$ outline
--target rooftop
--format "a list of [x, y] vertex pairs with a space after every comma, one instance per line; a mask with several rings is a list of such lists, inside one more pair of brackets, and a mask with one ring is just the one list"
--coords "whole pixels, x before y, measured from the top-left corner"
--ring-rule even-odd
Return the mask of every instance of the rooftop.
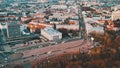
[[60, 34], [60, 32], [56, 30], [55, 30], [52, 28], [45, 28], [44, 31], [51, 35], [58, 34]]

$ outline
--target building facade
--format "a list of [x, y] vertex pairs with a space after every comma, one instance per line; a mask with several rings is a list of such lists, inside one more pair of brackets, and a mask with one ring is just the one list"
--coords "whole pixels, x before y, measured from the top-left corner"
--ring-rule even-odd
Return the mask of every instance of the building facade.
[[112, 12], [111, 19], [114, 20], [120, 19], [120, 10]]
[[18, 22], [15, 21], [7, 23], [7, 38], [16, 38], [21, 36], [20, 29], [20, 24]]
[[18, 22], [14, 21], [10, 22], [1, 22], [0, 24], [1, 34], [2, 34], [4, 39], [10, 38], [14, 38], [22, 36], [21, 35], [20, 28], [20, 24]]
[[60, 31], [55, 30], [52, 28], [44, 28], [46, 29], [41, 29], [41, 35], [45, 37], [49, 40], [58, 40], [62, 39], [62, 33], [58, 32]]

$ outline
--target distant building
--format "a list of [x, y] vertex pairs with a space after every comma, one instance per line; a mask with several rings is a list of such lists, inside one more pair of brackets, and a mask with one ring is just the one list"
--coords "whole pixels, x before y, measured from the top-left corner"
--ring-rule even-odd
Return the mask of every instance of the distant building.
[[10, 21], [12, 22], [1, 22], [0, 26], [1, 32], [2, 36], [3, 34], [3, 39], [12, 38], [20, 37], [21, 36], [20, 29], [20, 24], [19, 23], [15, 21]]
[[48, 39], [49, 40], [58, 40], [62, 39], [62, 33], [58, 31], [53, 29], [54, 28], [44, 28], [46, 29], [41, 29], [41, 35], [42, 35]]
[[115, 11], [117, 10], [120, 10], [120, 5], [118, 5], [110, 8]]
[[52, 5], [51, 8], [54, 9], [67, 9], [67, 6], [65, 5]]
[[113, 11], [111, 17], [112, 20], [115, 20], [120, 19], [120, 10], [116, 11]]
[[47, 2], [58, 2], [60, 0], [47, 0]]
[[47, 1], [45, 0], [38, 0], [38, 2], [39, 2], [43, 3]]
[[7, 12], [0, 12], [0, 16], [7, 16]]
[[45, 3], [46, 2], [58, 2], [60, 0], [37, 0], [37, 2]]
[[0, 43], [2, 43], [6, 40], [7, 36], [7, 28], [6, 23], [2, 22], [0, 24]]
[[61, 24], [63, 22], [59, 21], [50, 21], [50, 24]]
[[20, 37], [21, 36], [20, 29], [20, 24], [18, 22], [14, 21], [12, 22], [7, 22], [7, 38], [13, 38]]
[[27, 17], [23, 16], [22, 18], [21, 16], [21, 21], [23, 22], [28, 21], [32, 19], [32, 17]]
[[10, 11], [6, 11], [4, 12], [0, 12], [0, 27], [2, 39], [5, 43], [8, 39], [13, 39], [17, 37], [20, 37], [21, 36], [20, 29], [20, 24], [18, 23], [19, 19], [20, 18], [16, 15], [20, 14], [15, 12]]
[[94, 32], [100, 33], [104, 33], [104, 28], [103, 27], [98, 25], [99, 23], [99, 21], [97, 21], [91, 18], [84, 18], [84, 19], [86, 23], [85, 26], [86, 24], [86, 32], [89, 36], [89, 33]]

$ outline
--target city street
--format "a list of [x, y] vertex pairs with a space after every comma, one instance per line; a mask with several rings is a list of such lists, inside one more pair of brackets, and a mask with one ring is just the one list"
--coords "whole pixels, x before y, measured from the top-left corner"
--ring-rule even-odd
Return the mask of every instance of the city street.
[[[49, 58], [53, 56], [57, 56], [67, 53], [71, 53], [78, 52], [80, 49], [80, 52], [83, 52], [81, 53], [86, 52], [86, 53], [93, 47], [91, 42], [86, 40], [76, 40], [78, 41], [74, 41], [60, 44], [52, 46], [41, 48], [30, 50], [23, 51], [23, 55], [24, 54], [22, 58], [17, 60], [12, 61], [7, 63], [4, 63], [4, 65], [10, 65], [19, 64], [23, 64], [27, 62], [33, 62], [34, 60], [38, 61]], [[8, 68], [7, 66], [6, 68]]]

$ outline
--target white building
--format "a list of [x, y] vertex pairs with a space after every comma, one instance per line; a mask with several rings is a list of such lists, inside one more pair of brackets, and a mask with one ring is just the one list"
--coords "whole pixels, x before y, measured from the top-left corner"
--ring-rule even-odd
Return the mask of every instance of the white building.
[[52, 28], [44, 28], [46, 29], [41, 29], [41, 35], [45, 37], [49, 40], [57, 40], [62, 39], [62, 33], [58, 32], [60, 31], [55, 30]]
[[[92, 32], [103, 33], [104, 33], [104, 28], [101, 26], [97, 25], [98, 24], [99, 24], [99, 22], [91, 18], [84, 18], [86, 27], [86, 33], [88, 34]], [[93, 23], [98, 23], [96, 25], [97, 26], [92, 26], [91, 24]]]
[[112, 8], [110, 9], [115, 11], [120, 9], [120, 5], [116, 5], [118, 6], [110, 7]]
[[50, 24], [61, 24], [63, 22], [61, 21], [50, 21]]
[[78, 24], [74, 25], [68, 25], [70, 24], [66, 25], [60, 25], [62, 24], [58, 25], [60, 24], [56, 25], [57, 30], [58, 29], [63, 28], [70, 30], [72, 29], [73, 30], [79, 30], [79, 25]]
[[52, 5], [51, 8], [54, 9], [67, 9], [67, 6], [65, 5]]
[[120, 19], [120, 10], [112, 12], [111, 19], [114, 20]]
[[43, 3], [47, 1], [45, 0], [38, 0], [38, 2], [42, 2]]

